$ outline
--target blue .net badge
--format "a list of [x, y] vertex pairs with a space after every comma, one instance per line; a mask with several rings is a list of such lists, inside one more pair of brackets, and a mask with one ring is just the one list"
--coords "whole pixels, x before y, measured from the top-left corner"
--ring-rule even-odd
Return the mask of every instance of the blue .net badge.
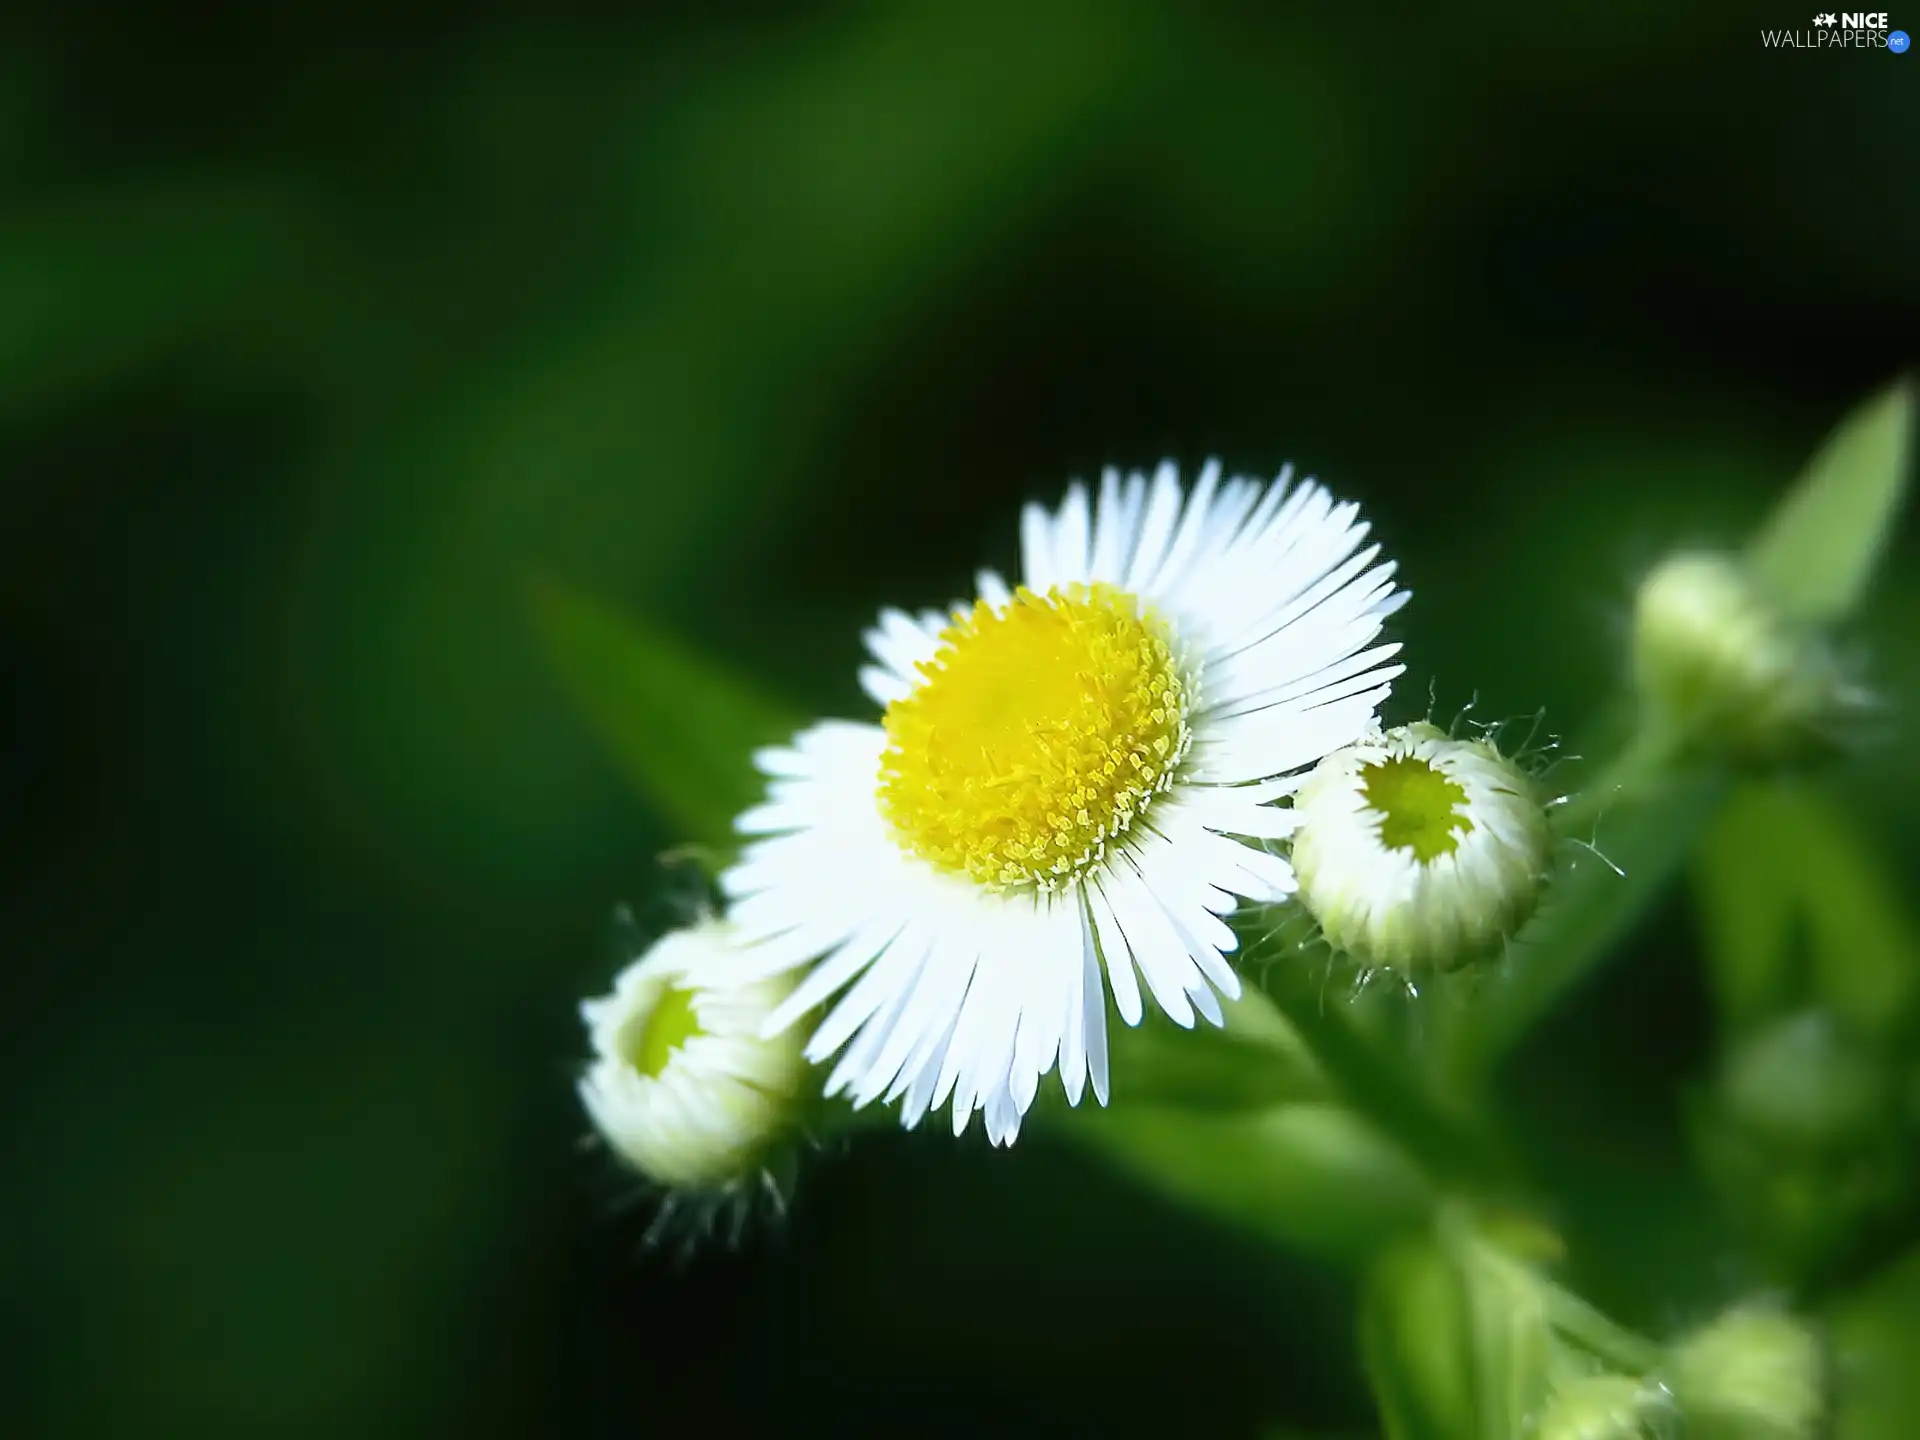
[[1910, 39], [1906, 31], [1900, 30], [1894, 30], [1889, 33], [1886, 44], [1889, 51], [1896, 54], [1903, 54], [1909, 49]]

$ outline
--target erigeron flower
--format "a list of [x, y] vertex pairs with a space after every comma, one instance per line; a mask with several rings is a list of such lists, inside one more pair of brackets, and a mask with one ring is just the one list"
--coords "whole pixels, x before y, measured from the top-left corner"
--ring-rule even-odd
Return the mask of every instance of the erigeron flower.
[[864, 689], [886, 710], [879, 725], [829, 721], [756, 758], [772, 779], [766, 802], [738, 820], [753, 840], [722, 883], [747, 950], [739, 973], [754, 977], [813, 967], [768, 1024], [771, 1032], [844, 990], [806, 1048], [816, 1062], [842, 1051], [827, 1086], [858, 1104], [899, 1098], [907, 1126], [951, 1099], [955, 1133], [979, 1110], [995, 1143], [1011, 1142], [1042, 1078], [1057, 1066], [1068, 1099], [1107, 1098], [1106, 989], [1128, 1025], [1143, 1018], [1143, 989], [1177, 1024], [1222, 1023], [1218, 995], [1238, 995], [1227, 917], [1241, 900], [1275, 902], [1294, 891], [1290, 865], [1261, 844], [1292, 833], [1294, 813], [1273, 803], [1293, 790], [1298, 770], [1365, 731], [1399, 667], [1385, 664], [1398, 647], [1373, 643], [1402, 599], [1354, 507], [1285, 472], [1269, 485], [1206, 467], [1189, 495], [1168, 463], [1152, 478], [1105, 473], [1096, 498], [1075, 484], [1056, 513], [1032, 504], [1022, 514], [1022, 583], [980, 573], [976, 603], [947, 613], [886, 611], [866, 638], [876, 663], [860, 672]]
[[1532, 911], [1549, 868], [1553, 843], [1540, 797], [1531, 778], [1486, 739], [1456, 740], [1431, 724], [1418, 723], [1374, 734], [1323, 759], [1293, 795], [1297, 826], [1291, 853], [1302, 900], [1331, 943], [1364, 964], [1410, 972], [1449, 969], [1486, 952], [1518, 927]]
[[760, 1033], [764, 1021], [794, 988], [790, 977], [772, 977], [741, 984], [726, 983], [718, 974], [734, 951], [734, 938], [725, 923], [710, 921], [666, 935], [617, 977], [612, 993], [580, 1006], [595, 1056], [577, 1084], [580, 1097], [597, 1131], [613, 1152], [647, 1179], [669, 1189], [718, 1190], [758, 1180], [762, 1159], [793, 1129], [806, 1071], [801, 1038], [791, 1033], [768, 1037]]

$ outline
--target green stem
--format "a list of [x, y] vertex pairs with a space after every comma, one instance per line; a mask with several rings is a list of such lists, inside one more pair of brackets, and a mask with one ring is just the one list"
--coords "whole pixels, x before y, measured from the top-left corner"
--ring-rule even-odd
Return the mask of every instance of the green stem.
[[1302, 1034], [1330, 1079], [1356, 1111], [1369, 1119], [1435, 1178], [1483, 1195], [1510, 1192], [1514, 1187], [1515, 1166], [1490, 1129], [1469, 1113], [1454, 1106], [1393, 1055], [1384, 1052], [1355, 1026], [1347, 1004], [1329, 1004], [1307, 965], [1283, 961], [1268, 967], [1264, 989], [1276, 1006]]
[[1669, 729], [1644, 726], [1636, 728], [1620, 753], [1590, 782], [1586, 784], [1552, 812], [1553, 827], [1562, 838], [1589, 844], [1597, 824], [1611, 809], [1630, 804], [1652, 788], [1671, 770], [1677, 755], [1677, 741]]
[[1448, 1036], [1449, 1048], [1441, 1059], [1451, 1086], [1475, 1095], [1485, 1086], [1495, 1066], [1555, 1004], [1607, 956], [1678, 868], [1725, 791], [1726, 775], [1717, 767], [1679, 764], [1671, 736], [1638, 732], [1600, 776], [1556, 812], [1556, 827], [1569, 845], [1588, 846], [1593, 855], [1568, 857], [1542, 903], [1540, 912], [1520, 934], [1504, 969], [1477, 995]]
[[1663, 1353], [1657, 1345], [1611, 1320], [1583, 1299], [1557, 1285], [1547, 1284], [1545, 1288], [1547, 1320], [1562, 1336], [1589, 1352], [1612, 1369], [1637, 1376], [1649, 1373], [1659, 1365]]

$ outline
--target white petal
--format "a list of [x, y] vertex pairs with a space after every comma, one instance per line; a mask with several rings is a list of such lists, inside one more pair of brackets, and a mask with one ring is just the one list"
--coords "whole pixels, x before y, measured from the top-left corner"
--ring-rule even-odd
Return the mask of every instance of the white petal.
[[1076, 482], [1069, 489], [1056, 521], [1053, 538], [1053, 550], [1056, 584], [1084, 582], [1089, 578], [1091, 529], [1090, 509], [1086, 489]]
[[1006, 993], [1010, 976], [1009, 966], [994, 963], [995, 957], [985, 956], [976, 967], [968, 991], [962, 1002], [954, 1034], [948, 1045], [935, 1094], [935, 1106], [952, 1097], [956, 1112], [974, 1109], [974, 1100], [982, 1087], [981, 1074], [984, 1054], [992, 1047], [996, 1029], [1009, 1023]]
[[870, 921], [817, 964], [805, 979], [768, 1019], [766, 1034], [778, 1033], [845, 986], [893, 942], [904, 926], [897, 917], [888, 915]]
[[1094, 974], [1084, 992], [1086, 1009], [1084, 1023], [1087, 1045], [1088, 1073], [1096, 1100], [1102, 1106], [1107, 1105], [1110, 1095], [1105, 996]]
[[1186, 993], [1194, 1008], [1216, 1028], [1224, 1026], [1224, 1015], [1214, 988], [1206, 979], [1197, 978], [1188, 987]]
[[1163, 462], [1154, 475], [1151, 495], [1133, 556], [1126, 573], [1122, 588], [1135, 593], [1144, 593], [1146, 581], [1164, 561], [1180, 511], [1181, 494], [1176, 467], [1170, 462]]
[[1013, 1059], [1013, 1089], [1022, 1114], [1033, 1100], [1039, 1078], [1054, 1069], [1067, 1025], [1066, 1015], [1081, 961], [1076, 908], [1067, 896], [1040, 896], [1036, 947], [1026, 961], [1027, 971]]
[[881, 666], [862, 666], [858, 672], [858, 680], [863, 691], [878, 704], [884, 707], [912, 692], [913, 686], [893, 672]]
[[1198, 977], [1182, 943], [1130, 864], [1124, 863], [1109, 870], [1112, 883], [1108, 887], [1117, 916], [1136, 963], [1160, 1007], [1177, 1025], [1191, 1029], [1195, 1015], [1185, 993], [1190, 980]]
[[1183, 798], [1183, 806], [1198, 822], [1217, 832], [1256, 838], [1283, 839], [1290, 837], [1298, 823], [1296, 814], [1289, 808], [1266, 804], [1249, 804], [1236, 793], [1240, 787], [1192, 786]]
[[1203, 468], [1194, 490], [1187, 500], [1183, 516], [1161, 562], [1141, 586], [1141, 594], [1158, 595], [1177, 590], [1187, 567], [1194, 558], [1211, 516], [1215, 493], [1219, 484], [1221, 469], [1218, 460], [1209, 460]]
[[1118, 585], [1123, 580], [1133, 555], [1138, 524], [1145, 500], [1145, 479], [1137, 474], [1123, 481], [1118, 471], [1110, 467], [1103, 472], [1095, 526], [1090, 578], [1095, 581]]
[[1052, 522], [1043, 507], [1034, 502], [1023, 507], [1021, 521], [1022, 580], [1027, 587], [1040, 594], [1045, 594], [1057, 581], [1057, 569], [1054, 557]]
[[1142, 999], [1135, 974], [1131, 951], [1106, 891], [1106, 882], [1097, 877], [1090, 877], [1084, 892], [1099, 949], [1105, 963], [1116, 1006], [1124, 1022], [1130, 1026], [1139, 1024], [1143, 1014]]
[[811, 773], [811, 764], [808, 758], [798, 750], [784, 746], [769, 746], [754, 751], [751, 758], [756, 768], [771, 776], [803, 776]]
[[931, 936], [928, 952], [912, 996], [855, 1094], [856, 1102], [862, 1104], [895, 1086], [905, 1070], [911, 1079], [910, 1061], [929, 1031], [943, 1030], [946, 1017], [957, 1010], [978, 958], [964, 936]]
[[926, 955], [925, 936], [901, 936], [910, 943], [896, 942], [888, 947], [828, 1015], [807, 1043], [807, 1058], [817, 1064], [835, 1052], [875, 1015], [910, 991], [919, 974]]
[[915, 1127], [928, 1111], [958, 1017], [958, 1005], [942, 1030], [925, 1038], [903, 1072], [901, 1111], [903, 1124], [908, 1128]]
[[830, 951], [848, 937], [851, 925], [857, 925], [861, 917], [835, 913], [812, 919], [766, 938], [748, 940], [739, 919], [740, 906], [733, 911], [733, 927], [744, 937], [738, 953], [736, 978], [739, 983], [747, 983], [781, 973]]
[[880, 613], [878, 625], [864, 633], [864, 638], [870, 651], [881, 664], [902, 678], [911, 681], [917, 677], [917, 665], [932, 658], [938, 647], [938, 631], [929, 632], [902, 610], [887, 608]]
[[1076, 929], [1080, 955], [1073, 965], [1069, 981], [1060, 1050], [1059, 1068], [1063, 1086], [1070, 1105], [1079, 1105], [1087, 1077], [1086, 1006], [1086, 987], [1090, 984], [1097, 988], [1101, 985], [1097, 958], [1093, 944], [1091, 923], [1082, 906], [1076, 916]]
[[[825, 1086], [826, 1095], [842, 1094], [853, 1088], [875, 1065], [880, 1050], [890, 1036], [902, 1013], [912, 999], [918, 974], [924, 964], [925, 950], [923, 944], [903, 947], [904, 960], [897, 968], [895, 982], [881, 989], [883, 1002], [868, 1024], [863, 1025], [829, 1076]], [[809, 1043], [807, 1059], [818, 1064], [832, 1048], [817, 1049], [817, 1037]], [[856, 1107], [865, 1104], [865, 1100], [855, 1098]]]

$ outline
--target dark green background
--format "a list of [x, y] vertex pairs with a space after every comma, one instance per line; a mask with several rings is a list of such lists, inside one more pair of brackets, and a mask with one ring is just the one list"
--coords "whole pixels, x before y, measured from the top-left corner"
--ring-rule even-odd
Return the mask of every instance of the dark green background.
[[[218, 19], [163, 7], [12, 6], [0, 24], [0, 616], [6, 647], [5, 842], [4, 1392], [21, 1434], [600, 1434], [830, 1421], [888, 1434], [1369, 1427], [1344, 1279], [1164, 1208], [1038, 1131], [1007, 1155], [930, 1132], [817, 1163], [788, 1229], [674, 1269], [641, 1257], [602, 1161], [577, 1152], [575, 1000], [607, 981], [606, 916], [624, 898], [658, 927], [686, 889], [652, 860], [673, 839], [627, 791], [544, 665], [522, 587], [546, 572], [649, 616], [822, 712], [859, 713], [857, 632], [880, 603], [940, 604], [1015, 555], [1016, 507], [1104, 464], [1205, 459], [1268, 472], [1290, 458], [1365, 506], [1416, 595], [1400, 625], [1411, 667], [1390, 715], [1532, 712], [1572, 731], [1619, 682], [1626, 603], [1639, 571], [1676, 541], [1738, 541], [1844, 407], [1912, 361], [1920, 328], [1920, 56], [1762, 51], [1759, 28], [1806, 24], [1798, 6], [1447, 4], [1411, 15], [1220, 4], [665, 7], [617, 22], [521, 2], [486, 10], [285, 5]], [[1629, 1321], [1670, 1330], [1741, 1289], [1744, 1269], [1684, 1169], [1678, 1097], [1711, 1053], [1688, 908], [1676, 895], [1514, 1080], [1536, 1155], [1587, 1242], [1573, 1276]], [[1900, 730], [1920, 686], [1913, 543], [1905, 540], [1861, 629], [1891, 713], [1838, 782], [1906, 885], [1920, 836], [1920, 777]]]

